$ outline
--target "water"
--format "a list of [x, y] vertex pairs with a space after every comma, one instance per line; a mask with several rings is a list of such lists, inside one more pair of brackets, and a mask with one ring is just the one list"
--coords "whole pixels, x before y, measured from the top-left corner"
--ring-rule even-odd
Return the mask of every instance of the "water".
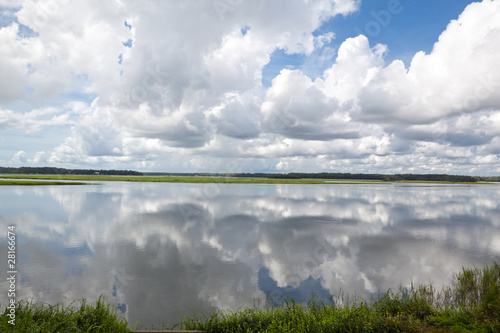
[[[437, 286], [444, 284], [463, 266], [479, 266], [500, 260], [500, 185], [345, 185], [339, 184], [319, 185], [188, 184], [108, 182], [100, 185], [70, 186], [0, 187], [0, 225], [6, 234], [8, 225], [16, 225], [18, 266], [17, 298], [50, 303], [67, 302], [84, 297], [93, 302], [103, 293], [132, 324], [139, 320], [146, 328], [153, 324], [179, 322], [184, 315], [206, 313], [218, 308], [235, 309], [265, 302], [267, 297], [292, 297], [300, 302], [308, 300], [313, 293], [326, 299], [343, 291], [368, 296], [397, 286], [432, 282]], [[0, 301], [3, 307], [7, 300], [6, 236], [0, 242], [2, 258], [0, 262]]]

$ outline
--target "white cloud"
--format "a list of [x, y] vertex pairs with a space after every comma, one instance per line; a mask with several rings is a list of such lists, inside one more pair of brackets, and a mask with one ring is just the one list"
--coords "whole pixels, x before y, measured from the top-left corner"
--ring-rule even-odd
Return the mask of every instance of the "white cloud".
[[22, 7], [24, 0], [0, 0], [0, 7], [13, 8], [18, 8]]
[[223, 106], [214, 108], [210, 113], [209, 118], [216, 126], [219, 133], [232, 138], [245, 139], [256, 137], [260, 131], [260, 121], [259, 106], [257, 103], [250, 101], [244, 102], [236, 97]]
[[29, 39], [18, 39], [18, 25], [14, 23], [7, 27], [0, 28], [0, 44], [3, 46], [0, 49], [0, 105], [15, 101], [24, 97], [24, 93], [27, 83], [28, 65], [34, 57], [31, 53], [37, 49], [38, 44], [35, 40]]
[[[338, 101], [334, 98], [330, 98], [325, 95], [310, 78], [303, 75], [301, 71], [297, 70], [293, 71], [287, 70], [283, 70], [273, 81], [272, 87], [267, 91], [265, 100], [262, 106], [262, 111], [265, 119], [265, 123], [271, 132], [278, 133], [290, 138], [311, 139], [315, 140], [328, 139], [345, 136], [350, 137], [357, 137], [357, 134], [346, 131], [342, 125], [346, 125], [348, 121], [347, 117], [340, 112]], [[340, 128], [335, 132], [336, 126]]]
[[270, 61], [270, 55], [274, 49], [275, 45], [266, 42], [255, 35], [251, 28], [244, 35], [237, 29], [224, 37], [219, 48], [207, 54], [204, 60], [207, 68], [211, 83], [217, 91], [232, 91], [239, 92], [253, 89], [260, 84], [262, 77], [262, 68]]
[[498, 88], [500, 84], [500, 69], [496, 55], [500, 44], [500, 5], [498, 1], [485, 0], [481, 3], [474, 3], [468, 6], [458, 19], [451, 22], [441, 36], [430, 54], [420, 52], [415, 55], [408, 70], [403, 66], [402, 62], [397, 61], [384, 68], [363, 90], [360, 95], [360, 104], [362, 108], [359, 118], [364, 121], [372, 121], [389, 124], [394, 123], [412, 124], [419, 123], [431, 123], [443, 117], [464, 113], [468, 113], [500, 107], [500, 96]]
[[[22, 2], [2, 1], [0, 5], [12, 8], [18, 20], [0, 29], [0, 130], [16, 129], [26, 133], [42, 132], [47, 127], [72, 126], [70, 137], [60, 139], [59, 145], [46, 147], [38, 153], [25, 149], [27, 162], [38, 163], [45, 160], [62, 165], [85, 163], [101, 165], [173, 168], [178, 171], [222, 165], [230, 158], [241, 159], [244, 169], [252, 170], [256, 168], [311, 171], [340, 170], [349, 162], [358, 171], [412, 170], [426, 172], [430, 170], [468, 173], [465, 163], [479, 163], [475, 170], [493, 173], [489, 160], [499, 153], [500, 66], [498, 62], [500, 27], [500, 2], [489, 0], [471, 4], [442, 34], [430, 54], [416, 53], [408, 69], [399, 59], [387, 65], [384, 60], [389, 48], [385, 45], [370, 45], [369, 39], [362, 35], [342, 42], [334, 59], [331, 44], [336, 31], [318, 33], [318, 29], [333, 16], [350, 14], [359, 8], [361, 2], [352, 0], [235, 1], [222, 8], [212, 1], [152, 2], [146, 4], [133, 1], [100, 2], [96, 0], [81, 2], [27, 0]], [[328, 68], [317, 77], [309, 77], [304, 70], [283, 69], [267, 88], [261, 84], [263, 71], [277, 49], [306, 58], [305, 67], [317, 61]], [[20, 101], [32, 107], [27, 111], [16, 105]], [[21, 33], [27, 26], [33, 33]]]
[[37, 132], [48, 126], [64, 126], [74, 124], [74, 122], [69, 118], [72, 112], [72, 104], [76, 105], [79, 103], [71, 103], [60, 108], [49, 107], [38, 109], [34, 109], [28, 112], [23, 113], [19, 113], [8, 110], [4, 110], [0, 109], [0, 129], [10, 127], [17, 128], [22, 130], [27, 133], [32, 133]]
[[17, 151], [19, 152], [15, 153], [12, 159], [12, 162], [15, 163], [25, 163], [27, 162], [26, 153], [23, 151]]

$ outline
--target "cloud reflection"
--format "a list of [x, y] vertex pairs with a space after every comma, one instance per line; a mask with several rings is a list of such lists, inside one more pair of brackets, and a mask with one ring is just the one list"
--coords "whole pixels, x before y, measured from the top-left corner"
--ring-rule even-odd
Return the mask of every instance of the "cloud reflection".
[[[132, 324], [139, 320], [146, 326], [163, 322], [174, 323], [191, 313], [208, 313], [215, 308], [236, 308], [265, 302], [266, 296], [291, 295], [300, 300], [307, 299], [306, 293], [337, 295], [341, 289], [347, 292], [368, 295], [410, 282], [443, 284], [462, 266], [479, 265], [500, 259], [500, 186], [415, 186], [407, 187], [388, 185], [254, 185], [144, 184], [109, 183], [99, 186], [63, 187], [0, 187], [1, 224], [16, 224], [19, 234], [20, 282], [18, 286], [20, 298], [52, 303], [84, 297], [95, 301], [101, 293], [120, 307]], [[1, 261], [0, 270], [6, 272], [6, 263]], [[6, 295], [0, 295], [0, 302], [4, 304]]]

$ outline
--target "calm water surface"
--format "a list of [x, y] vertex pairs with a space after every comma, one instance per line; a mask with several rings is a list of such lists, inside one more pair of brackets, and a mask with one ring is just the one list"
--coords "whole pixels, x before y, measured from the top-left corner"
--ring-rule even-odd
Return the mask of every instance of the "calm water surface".
[[[16, 224], [18, 247], [18, 298], [50, 303], [67, 302], [84, 297], [91, 301], [103, 293], [132, 324], [139, 320], [146, 328], [153, 324], [178, 322], [185, 314], [208, 313], [217, 308], [236, 309], [241, 306], [264, 303], [267, 297], [292, 297], [298, 301], [308, 300], [313, 293], [327, 299], [341, 290], [366, 296], [403, 284], [432, 282], [437, 286], [444, 284], [463, 266], [481, 265], [500, 260], [500, 185], [315, 185], [189, 184], [108, 182], [101, 185], [71, 186], [0, 187], [0, 226], [6, 235], [7, 225]], [[0, 261], [0, 304], [7, 302], [6, 258]], [[7, 251], [6, 236], [0, 239], [1, 254]]]

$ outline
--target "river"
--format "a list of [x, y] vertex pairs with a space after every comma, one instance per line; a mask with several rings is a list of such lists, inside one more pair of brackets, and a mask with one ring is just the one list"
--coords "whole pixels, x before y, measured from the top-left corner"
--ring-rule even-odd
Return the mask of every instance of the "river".
[[[308, 301], [313, 294], [327, 301], [342, 292], [369, 297], [397, 286], [432, 282], [437, 287], [447, 283], [463, 266], [479, 266], [500, 260], [500, 185], [378, 184], [352, 185], [342, 184], [304, 185], [139, 183], [105, 182], [98, 185], [74, 186], [0, 186], [0, 224], [7, 235], [7, 226], [15, 224], [17, 236], [17, 298], [54, 304], [84, 298], [93, 302], [101, 295], [114, 304], [131, 325], [138, 321], [146, 328], [163, 323], [174, 324], [186, 315], [207, 313], [220, 308], [235, 310], [242, 306], [251, 306], [290, 296], [299, 302]], [[0, 260], [0, 303], [5, 306], [7, 299], [7, 259]], [[7, 236], [0, 239], [1, 253], [7, 253]]]

